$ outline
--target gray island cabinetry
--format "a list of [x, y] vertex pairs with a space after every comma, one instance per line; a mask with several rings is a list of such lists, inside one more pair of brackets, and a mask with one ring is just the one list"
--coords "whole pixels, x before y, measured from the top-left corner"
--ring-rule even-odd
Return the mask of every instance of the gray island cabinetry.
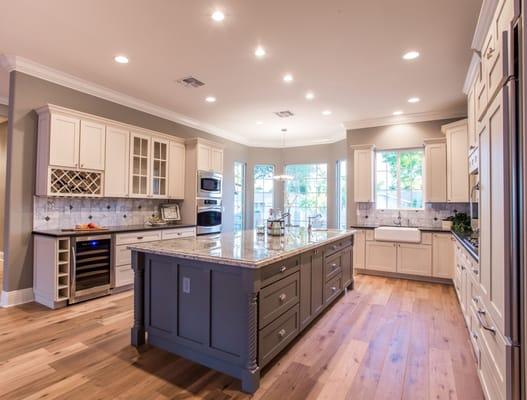
[[353, 285], [352, 257], [353, 231], [330, 230], [309, 232], [304, 229], [290, 229], [284, 237], [259, 236], [253, 231], [145, 243], [131, 246], [135, 276], [134, 291], [134, 323], [131, 340], [134, 347], [146, 343], [199, 363], [242, 380], [242, 390], [252, 393], [258, 388], [261, 370], [347, 288]]

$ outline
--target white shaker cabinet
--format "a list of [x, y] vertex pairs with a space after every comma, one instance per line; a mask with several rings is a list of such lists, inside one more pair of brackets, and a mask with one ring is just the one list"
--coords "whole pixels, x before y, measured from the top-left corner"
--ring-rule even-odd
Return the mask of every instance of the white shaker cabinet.
[[434, 202], [438, 202], [442, 203], [446, 202], [447, 196], [447, 170], [446, 139], [431, 139], [425, 141], [425, 201], [430, 203]]
[[169, 155], [169, 183], [168, 187], [169, 193], [169, 198], [174, 199], [184, 199], [185, 191], [185, 147], [183, 144], [175, 142], [170, 142]]
[[215, 146], [204, 143], [198, 142], [197, 147], [197, 170], [210, 171], [222, 174], [223, 172], [223, 149]]
[[365, 256], [366, 260], [366, 269], [389, 272], [396, 272], [397, 268], [397, 244], [392, 242], [368, 241], [366, 243], [366, 252]]
[[353, 264], [354, 268], [365, 269], [365, 258], [366, 232], [363, 230], [358, 230], [354, 236], [353, 253]]
[[105, 169], [105, 150], [106, 126], [103, 124], [87, 120], [81, 120], [80, 131], [79, 156], [79, 167], [83, 169], [101, 170], [101, 171]]
[[432, 236], [432, 276], [440, 278], [452, 279], [453, 277], [455, 257], [454, 254], [454, 242], [455, 240], [450, 233], [434, 233]]
[[150, 177], [150, 136], [132, 132], [130, 139], [130, 196], [135, 197], [146, 197], [150, 195], [150, 187], [149, 183]]
[[455, 203], [469, 202], [469, 184], [468, 161], [468, 142], [467, 119], [442, 126], [442, 132], [446, 135], [447, 157], [447, 201]]
[[374, 202], [374, 170], [375, 154], [373, 145], [368, 145], [366, 146], [360, 146], [354, 147], [354, 202]]
[[215, 172], [223, 174], [223, 149], [212, 147], [211, 150], [211, 169]]
[[161, 138], [152, 137], [151, 142], [151, 168], [150, 193], [152, 197], [165, 198], [168, 196], [168, 169], [169, 147], [169, 141]]
[[127, 197], [129, 193], [128, 189], [129, 185], [129, 174], [130, 152], [129, 146], [130, 136], [129, 131], [118, 127], [108, 126], [106, 133], [106, 139], [105, 178], [105, 190], [104, 192], [106, 197]]
[[[54, 166], [72, 168], [78, 167], [79, 161], [80, 125], [80, 119], [60, 114], [50, 114], [40, 117], [39, 126], [42, 131], [48, 127], [43, 126], [50, 120], [49, 127], [49, 164]], [[47, 151], [46, 147], [39, 151]]]
[[432, 271], [432, 256], [431, 247], [428, 245], [404, 243], [397, 243], [397, 272], [407, 274], [426, 276], [430, 276]]

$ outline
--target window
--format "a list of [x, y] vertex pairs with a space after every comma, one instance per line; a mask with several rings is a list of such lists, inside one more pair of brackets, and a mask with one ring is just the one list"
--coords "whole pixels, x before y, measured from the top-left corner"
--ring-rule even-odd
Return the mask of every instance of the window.
[[376, 193], [376, 207], [379, 209], [419, 209], [423, 208], [423, 163], [424, 153], [422, 149], [411, 149], [407, 150], [385, 151], [378, 151], [376, 154], [376, 181], [375, 185]]
[[307, 226], [308, 222], [308, 218], [320, 214], [321, 217], [314, 221], [314, 226], [319, 227], [327, 227], [327, 164], [300, 164], [296, 165], [286, 165], [284, 174], [293, 176], [293, 179], [285, 183], [285, 211], [291, 213], [291, 225]]
[[245, 195], [245, 174], [246, 164], [242, 162], [235, 162], [234, 165], [234, 231], [240, 231], [244, 229], [245, 221], [244, 223]]
[[337, 162], [337, 215], [338, 225], [340, 229], [346, 229], [347, 225], [346, 215], [347, 201], [347, 160], [341, 160]]
[[254, 168], [254, 213], [253, 222], [255, 228], [259, 225], [264, 225], [267, 217], [269, 209], [274, 207], [274, 182], [273, 178], [274, 174], [274, 166], [268, 164], [266, 165], [256, 165]]

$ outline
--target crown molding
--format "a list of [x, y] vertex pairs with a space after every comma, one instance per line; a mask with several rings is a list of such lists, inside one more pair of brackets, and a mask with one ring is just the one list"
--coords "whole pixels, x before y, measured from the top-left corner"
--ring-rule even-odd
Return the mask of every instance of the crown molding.
[[478, 20], [472, 42], [471, 47], [478, 52], [480, 52], [483, 46], [485, 38], [487, 34], [495, 12], [498, 4], [498, 0], [483, 0], [482, 6], [479, 13]]
[[444, 119], [463, 118], [467, 116], [466, 110], [461, 111], [441, 112], [430, 112], [409, 114], [400, 116], [393, 116], [346, 122], [344, 123], [344, 127], [348, 130], [359, 129], [384, 126], [413, 123], [440, 120]]
[[455, 121], [453, 122], [442, 126], [441, 129], [441, 131], [445, 134], [446, 134], [448, 130], [455, 128], [466, 126], [468, 125], [468, 119], [461, 119], [463, 120]]
[[246, 138], [240, 135], [234, 134], [221, 129], [210, 124], [204, 123], [173, 111], [139, 99], [119, 92], [66, 73], [18, 56], [4, 54], [0, 56], [0, 65], [9, 72], [16, 71], [29, 75], [63, 86], [131, 108], [162, 118], [193, 128], [206, 132], [219, 137], [247, 145], [249, 144]]
[[0, 104], [4, 105], [8, 105], [8, 98], [6, 97], [0, 97]]
[[334, 134], [327, 138], [323, 139], [316, 139], [308, 140], [304, 139], [294, 140], [288, 140], [285, 144], [275, 143], [267, 141], [257, 141], [251, 140], [249, 147], [262, 148], [273, 148], [278, 149], [299, 147], [314, 146], [326, 145], [336, 143], [346, 139], [346, 133], [344, 129], [343, 131]]
[[468, 69], [463, 87], [463, 93], [467, 95], [476, 77], [480, 61], [480, 57], [478, 53], [474, 52], [472, 55], [471, 61]]

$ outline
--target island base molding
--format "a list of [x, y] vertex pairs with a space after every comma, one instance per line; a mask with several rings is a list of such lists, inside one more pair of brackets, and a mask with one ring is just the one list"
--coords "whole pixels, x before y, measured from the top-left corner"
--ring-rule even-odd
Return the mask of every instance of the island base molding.
[[354, 268], [354, 273], [359, 274], [377, 276], [383, 277], [404, 279], [418, 281], [433, 283], [437, 283], [449, 285], [453, 285], [452, 279], [434, 277], [430, 276], [415, 275], [402, 273], [393, 272], [385, 271], [381, 271], [366, 269], [358, 268]]
[[329, 244], [325, 243], [318, 247], [265, 266], [250, 268], [133, 251], [132, 263], [135, 275], [134, 292], [134, 325], [131, 331], [131, 344], [137, 347], [146, 343], [239, 379], [243, 392], [254, 393], [259, 387], [261, 369], [279, 354], [286, 347], [345, 291], [353, 287], [352, 254], [353, 238], [351, 234]]

